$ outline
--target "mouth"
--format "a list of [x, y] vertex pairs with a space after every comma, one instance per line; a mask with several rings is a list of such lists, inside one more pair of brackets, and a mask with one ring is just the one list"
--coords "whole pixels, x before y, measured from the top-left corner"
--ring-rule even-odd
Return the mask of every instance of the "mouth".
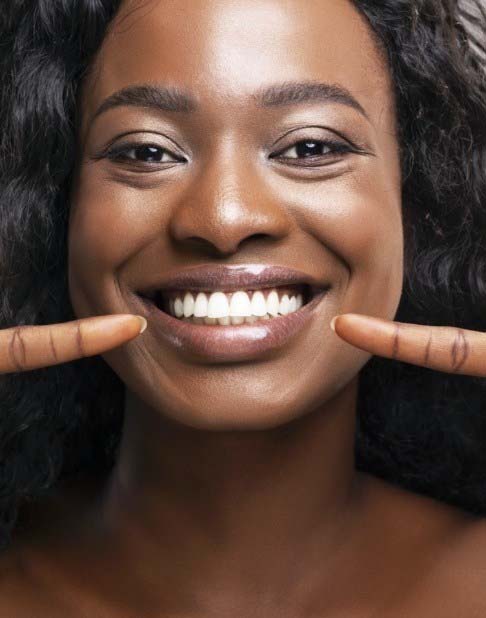
[[213, 326], [236, 326], [244, 324], [252, 324], [265, 320], [273, 320], [297, 311], [308, 304], [314, 298], [323, 292], [323, 288], [304, 283], [302, 284], [275, 286], [253, 289], [243, 289], [227, 292], [220, 290], [212, 291], [207, 289], [191, 290], [174, 289], [168, 290], [153, 290], [139, 294], [146, 303], [152, 303], [159, 310], [179, 320], [195, 324], [203, 324]]
[[134, 296], [138, 311], [148, 319], [147, 333], [151, 333], [178, 353], [193, 360], [212, 363], [251, 360], [269, 354], [291, 342], [317, 314], [318, 308], [331, 286], [322, 283], [320, 279], [299, 271], [280, 266], [255, 264], [226, 266], [220, 265], [202, 265], [167, 274], [161, 279], [138, 291]]
[[[137, 312], [147, 318], [149, 327], [147, 331], [166, 344], [175, 352], [191, 361], [217, 364], [256, 360], [267, 357], [289, 344], [317, 317], [320, 306], [327, 297], [329, 288], [309, 292], [302, 299], [302, 305], [294, 310], [292, 305], [289, 312], [268, 317], [268, 313], [262, 316], [230, 316], [219, 318], [171, 315], [172, 310], [175, 314], [177, 298], [181, 298], [174, 290], [175, 300], [171, 301], [171, 295], [163, 295], [154, 294], [152, 299], [135, 294], [138, 304]], [[179, 302], [176, 309], [180, 313], [181, 308]], [[240, 323], [231, 323], [234, 317]], [[326, 332], [323, 325], [323, 337]], [[184, 300], [182, 307], [184, 313]], [[218, 323], [223, 319], [223, 324]]]

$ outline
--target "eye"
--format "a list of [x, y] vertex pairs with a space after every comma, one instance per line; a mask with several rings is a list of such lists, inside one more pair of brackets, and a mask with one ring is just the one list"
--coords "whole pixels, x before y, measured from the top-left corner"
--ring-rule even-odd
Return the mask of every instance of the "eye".
[[[352, 148], [343, 142], [332, 140], [320, 140], [304, 139], [297, 142], [293, 145], [272, 156], [272, 158], [276, 158], [286, 160], [312, 159], [313, 160], [332, 157], [341, 154], [349, 152], [354, 152]], [[292, 153], [296, 156], [282, 156], [286, 152]]]
[[169, 151], [161, 147], [154, 144], [148, 144], [144, 143], [132, 144], [122, 144], [109, 149], [105, 156], [114, 161], [127, 161], [144, 164], [162, 163], [178, 161], [182, 159]]

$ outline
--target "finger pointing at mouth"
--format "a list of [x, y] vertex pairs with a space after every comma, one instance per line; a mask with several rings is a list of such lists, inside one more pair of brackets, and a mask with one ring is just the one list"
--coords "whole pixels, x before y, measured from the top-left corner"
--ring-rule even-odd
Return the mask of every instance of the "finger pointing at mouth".
[[486, 377], [486, 333], [454, 327], [421, 325], [398, 322], [364, 315], [350, 313], [336, 316], [331, 323], [333, 330], [347, 343], [376, 355], [417, 365], [440, 371], [473, 376]]

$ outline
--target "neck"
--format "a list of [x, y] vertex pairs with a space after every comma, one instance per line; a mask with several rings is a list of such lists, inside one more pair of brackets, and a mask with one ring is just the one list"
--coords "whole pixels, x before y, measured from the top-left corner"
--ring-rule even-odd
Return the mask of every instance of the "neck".
[[124, 431], [117, 464], [113, 472], [104, 504], [104, 519], [110, 537], [134, 559], [138, 554], [153, 572], [166, 573], [169, 568], [174, 588], [178, 582], [187, 595], [193, 585], [199, 592], [210, 589], [210, 582], [247, 594], [257, 580], [284, 591], [291, 580], [301, 574], [304, 563], [329, 555], [344, 537], [354, 510], [351, 506], [357, 487], [354, 463], [355, 412], [357, 393], [357, 381], [349, 385], [324, 406], [280, 427], [258, 431], [202, 431], [168, 422], [127, 391]]

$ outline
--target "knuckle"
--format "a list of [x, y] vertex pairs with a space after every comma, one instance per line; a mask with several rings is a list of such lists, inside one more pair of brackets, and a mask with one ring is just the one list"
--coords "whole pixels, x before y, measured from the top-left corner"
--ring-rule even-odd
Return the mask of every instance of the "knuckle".
[[424, 353], [423, 365], [428, 368], [430, 357], [431, 348], [432, 342], [432, 334], [430, 331], [428, 340], [425, 348]]
[[453, 372], [458, 372], [462, 367], [470, 355], [470, 348], [469, 343], [463, 330], [458, 327], [455, 331], [455, 336], [450, 349], [451, 368]]
[[76, 333], [75, 337], [76, 341], [76, 346], [79, 357], [86, 357], [87, 355], [85, 350], [84, 341], [84, 337], [82, 329], [82, 324], [78, 321], [76, 325]]
[[400, 326], [398, 323], [394, 323], [394, 332], [392, 346], [392, 358], [396, 360], [398, 357], [400, 346]]
[[13, 367], [15, 367], [18, 371], [22, 371], [27, 368], [26, 355], [26, 348], [22, 333], [22, 329], [25, 327], [16, 326], [13, 330], [8, 346], [8, 354]]
[[59, 360], [53, 337], [53, 329], [51, 328], [50, 327], [49, 332], [50, 347], [53, 359], [57, 362]]

